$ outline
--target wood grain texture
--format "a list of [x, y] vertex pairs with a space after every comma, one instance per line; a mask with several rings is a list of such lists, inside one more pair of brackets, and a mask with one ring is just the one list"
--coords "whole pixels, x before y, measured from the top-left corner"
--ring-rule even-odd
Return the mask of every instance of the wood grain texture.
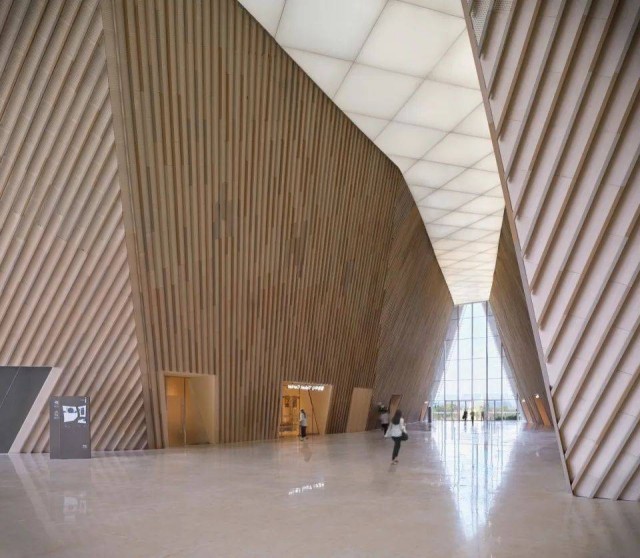
[[518, 2], [511, 24], [495, 12], [484, 24], [488, 26], [482, 52], [474, 48], [507, 203], [508, 213], [543, 370], [552, 399], [552, 416], [557, 424], [567, 475], [574, 493], [580, 496], [640, 500], [640, 316], [638, 309], [640, 302], [640, 178], [638, 160], [640, 153], [640, 37], [640, 3], [634, 0], [610, 2], [595, 0], [591, 2]]
[[[148, 446], [142, 374], [134, 321], [111, 114], [101, 15], [97, 0], [75, 1], [12, 1], [0, 2], [0, 362], [7, 365], [54, 366], [63, 369], [54, 389], [55, 394], [91, 396], [92, 407], [92, 436], [94, 449], [139, 449]], [[47, 452], [49, 438], [47, 406], [17, 449], [26, 452]]]
[[496, 265], [491, 292], [490, 302], [497, 323], [499, 334], [512, 368], [516, 385], [512, 387], [519, 397], [527, 403], [525, 415], [528, 422], [543, 425], [544, 417], [538, 410], [536, 394], [540, 396], [539, 402], [545, 410], [545, 417], [550, 416], [544, 381], [520, 275], [512, 236], [505, 216], [501, 232]]
[[[120, 167], [131, 251], [136, 255], [146, 353], [156, 378], [151, 383], [155, 430], [160, 444], [164, 443], [162, 376], [168, 371], [218, 375], [220, 441], [229, 442], [276, 437], [282, 380], [295, 380], [334, 385], [327, 432], [345, 431], [353, 387], [371, 388], [393, 372], [390, 364], [378, 365], [378, 354], [412, 355], [403, 362], [404, 391], [427, 381], [425, 331], [408, 340], [393, 335], [393, 322], [427, 323], [422, 313], [432, 292], [441, 305], [448, 292], [414, 204], [399, 170], [356, 128], [235, 0], [187, 2], [104, 0], [103, 11], [107, 20], [111, 90], [115, 108]], [[411, 289], [404, 299], [398, 291], [392, 298], [405, 305], [399, 315], [388, 305], [382, 327], [392, 331], [380, 336], [386, 285], [395, 290]], [[397, 206], [411, 215], [408, 231], [393, 238]], [[399, 252], [405, 253], [413, 276], [403, 277], [401, 263], [395, 262], [388, 280], [389, 259]]]
[[[393, 235], [385, 286], [385, 297], [380, 320], [380, 334], [373, 401], [388, 404], [392, 394], [402, 394], [401, 408], [407, 421], [418, 421], [422, 407], [436, 378], [437, 365], [442, 352], [453, 307], [453, 302], [436, 259], [419, 213], [411, 196], [408, 191], [398, 199], [393, 220]], [[376, 428], [378, 416], [375, 407], [369, 416], [369, 428]]]

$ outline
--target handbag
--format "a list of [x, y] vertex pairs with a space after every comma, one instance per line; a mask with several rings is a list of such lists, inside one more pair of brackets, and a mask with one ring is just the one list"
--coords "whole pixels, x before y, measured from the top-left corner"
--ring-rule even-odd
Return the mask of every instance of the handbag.
[[409, 437], [408, 436], [407, 432], [402, 431], [401, 440], [403, 441], [407, 441]]

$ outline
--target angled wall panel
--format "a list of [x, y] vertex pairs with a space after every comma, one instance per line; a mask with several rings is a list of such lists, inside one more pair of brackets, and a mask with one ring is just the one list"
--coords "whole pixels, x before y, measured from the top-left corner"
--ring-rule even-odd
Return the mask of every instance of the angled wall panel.
[[46, 381], [51, 369], [47, 367], [8, 367], [0, 366], [0, 453], [8, 453], [15, 441], [29, 414], [31, 409]]
[[483, 41], [473, 44], [504, 185], [511, 228], [514, 235], [539, 350], [550, 390], [568, 475], [574, 494], [592, 497], [638, 499], [640, 456], [640, 381], [640, 314], [638, 310], [640, 299], [640, 177], [637, 160], [640, 153], [640, 32], [640, 3], [634, 0], [577, 2], [555, 0], [542, 2], [496, 2], [487, 17], [478, 18], [484, 1], [465, 3], [468, 26]]
[[[518, 394], [521, 400], [525, 399], [527, 411], [531, 413], [533, 423], [550, 425], [551, 414], [546, 396], [546, 391], [535, 341], [519, 271], [513, 240], [506, 217], [502, 227], [495, 272], [491, 292], [490, 302], [497, 324], [500, 336], [511, 364], [515, 381], [513, 388]], [[537, 403], [543, 406], [544, 412], [539, 411]]]
[[[421, 408], [428, 396], [430, 386], [437, 380], [436, 373], [453, 307], [453, 302], [432, 249], [418, 210], [408, 190], [398, 199], [393, 221], [393, 237], [385, 285], [385, 297], [380, 322], [380, 335], [373, 402], [388, 404], [392, 394], [402, 394], [400, 406], [407, 421], [419, 421]], [[376, 427], [377, 413], [372, 412], [369, 421], [369, 428]]]
[[[90, 395], [93, 406], [93, 446], [97, 449], [146, 448], [147, 436], [142, 377], [134, 319], [122, 217], [101, 15], [97, 0], [44, 2], [15, 0], [0, 2], [0, 235], [0, 363], [13, 366], [55, 366], [63, 369], [54, 392], [69, 395]], [[21, 451], [46, 451], [48, 444], [48, 414], [43, 411], [22, 444]]]
[[[282, 380], [314, 381], [334, 385], [327, 432], [345, 431], [353, 387], [373, 389], [396, 206], [411, 198], [400, 172], [340, 111], [246, 11], [234, 0], [135, 3], [121, 0], [103, 2], [116, 128], [125, 206], [131, 209], [130, 231], [140, 279], [146, 343], [155, 377], [152, 381], [154, 417], [163, 418], [163, 375], [171, 372], [218, 375], [220, 442], [273, 438], [277, 434]], [[404, 283], [421, 301], [432, 292], [443, 300], [447, 291], [415, 206], [411, 210], [411, 230], [402, 238], [408, 243], [407, 256], [415, 259], [416, 285]], [[406, 386], [418, 386], [426, 357], [407, 358]], [[418, 343], [423, 349], [425, 335], [405, 339], [383, 335], [381, 351], [394, 352], [385, 345]], [[425, 317], [411, 318], [411, 312], [421, 312], [425, 305], [405, 305], [404, 311], [415, 324], [424, 324]]]

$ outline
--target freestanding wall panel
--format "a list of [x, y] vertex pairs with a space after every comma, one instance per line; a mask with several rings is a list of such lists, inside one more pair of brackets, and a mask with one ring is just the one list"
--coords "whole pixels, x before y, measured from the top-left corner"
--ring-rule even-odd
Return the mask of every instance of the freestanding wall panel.
[[[506, 198], [508, 212], [541, 359], [550, 391], [569, 480], [575, 495], [632, 500], [640, 500], [640, 334], [640, 279], [640, 178], [637, 166], [640, 149], [640, 34], [638, 30], [640, 3], [635, 0], [481, 2], [464, 3], [469, 31], [478, 39], [473, 45]], [[485, 18], [484, 4], [494, 6]]]

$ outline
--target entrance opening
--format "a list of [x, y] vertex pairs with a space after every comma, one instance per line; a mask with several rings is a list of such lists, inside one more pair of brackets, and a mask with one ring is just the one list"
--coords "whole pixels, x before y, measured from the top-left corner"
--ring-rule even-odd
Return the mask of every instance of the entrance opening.
[[304, 410], [307, 416], [307, 435], [325, 434], [331, 399], [332, 385], [326, 384], [312, 384], [295, 381], [286, 381], [282, 384], [281, 407], [281, 414], [279, 430], [279, 436], [295, 436], [299, 435], [300, 410]]
[[462, 421], [501, 421], [520, 420], [522, 413], [514, 374], [501, 341], [493, 313], [488, 302], [481, 302], [462, 305], [455, 307], [453, 313], [439, 368], [440, 381], [435, 394], [431, 394], [434, 400], [434, 419]]
[[168, 447], [214, 443], [217, 442], [215, 408], [215, 376], [208, 375], [192, 376], [165, 376], [166, 409], [168, 441]]

